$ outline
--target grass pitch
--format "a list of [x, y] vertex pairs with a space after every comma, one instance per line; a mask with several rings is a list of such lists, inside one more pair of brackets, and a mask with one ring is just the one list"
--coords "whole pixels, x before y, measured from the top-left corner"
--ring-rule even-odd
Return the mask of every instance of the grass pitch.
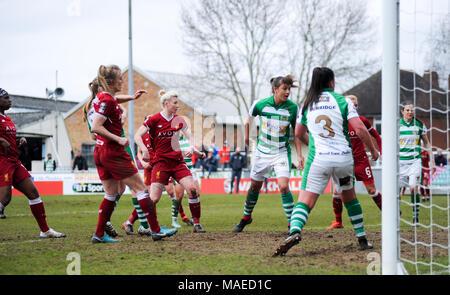
[[[373, 243], [374, 249], [370, 251], [360, 251], [345, 209], [343, 213], [344, 229], [330, 231], [326, 229], [334, 218], [330, 195], [321, 195], [304, 229], [300, 244], [291, 249], [285, 257], [271, 257], [277, 246], [287, 237], [288, 224], [282, 209], [280, 195], [261, 195], [253, 213], [254, 221], [240, 233], [232, 233], [232, 229], [242, 216], [245, 195], [201, 195], [202, 212], [201, 223], [208, 232], [203, 234], [192, 233], [192, 227], [183, 225], [176, 235], [161, 241], [152, 241], [150, 237], [127, 236], [120, 226], [129, 216], [133, 208], [130, 195], [123, 195], [113, 215], [112, 222], [119, 234], [120, 243], [102, 244], [92, 244], [91, 237], [95, 230], [98, 216], [98, 209], [103, 196], [42, 196], [45, 205], [49, 226], [68, 235], [66, 239], [40, 239], [38, 227], [30, 211], [27, 199], [23, 196], [15, 196], [5, 211], [7, 218], [0, 220], [0, 275], [65, 275], [72, 260], [69, 253], [76, 253], [80, 259], [80, 270], [82, 275], [266, 275], [324, 275], [347, 274], [365, 275], [374, 255], [381, 254], [381, 213], [368, 195], [357, 196], [363, 208], [365, 225], [369, 240]], [[157, 206], [159, 224], [171, 227], [170, 200], [165, 194]], [[186, 214], [191, 216], [186, 198], [183, 203]], [[425, 219], [427, 212], [422, 212]], [[138, 222], [134, 225], [137, 231]]]

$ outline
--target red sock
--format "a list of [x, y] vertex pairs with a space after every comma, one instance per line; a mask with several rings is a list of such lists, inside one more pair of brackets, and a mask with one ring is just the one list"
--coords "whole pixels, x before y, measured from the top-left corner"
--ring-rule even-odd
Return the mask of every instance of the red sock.
[[131, 224], [135, 224], [133, 223], [138, 219], [138, 215], [136, 209], [134, 209], [131, 214], [128, 220]]
[[183, 219], [187, 218], [182, 205], [180, 200], [179, 209], [179, 213], [181, 218]]
[[382, 209], [382, 197], [381, 193], [377, 192], [377, 194], [373, 196], [372, 197], [373, 200], [380, 210]]
[[109, 221], [114, 210], [115, 205], [115, 201], [107, 200], [109, 199], [104, 198], [100, 206], [99, 211], [99, 215], [98, 222], [95, 234], [98, 237], [103, 237], [104, 233], [104, 229], [107, 222]]
[[242, 219], [247, 220], [251, 219], [251, 215], [247, 216], [243, 216]]
[[141, 199], [138, 197], [139, 206], [146, 217], [152, 231], [157, 233], [160, 232], [160, 227], [157, 218], [156, 207], [155, 205], [148, 196], [148, 193], [147, 196]]
[[339, 197], [335, 198], [334, 195], [332, 199], [334, 214], [335, 212], [335, 218], [337, 222], [342, 223], [342, 214], [343, 208], [342, 201]]
[[46, 232], [50, 229], [49, 228], [46, 221], [46, 215], [44, 205], [41, 199], [39, 198], [34, 200], [30, 200], [30, 208], [33, 215], [37, 222], [39, 227], [42, 232]]
[[196, 199], [188, 199], [189, 203], [189, 206], [193, 220], [194, 224], [199, 224], [200, 222], [201, 211], [201, 207], [199, 198], [194, 198]]

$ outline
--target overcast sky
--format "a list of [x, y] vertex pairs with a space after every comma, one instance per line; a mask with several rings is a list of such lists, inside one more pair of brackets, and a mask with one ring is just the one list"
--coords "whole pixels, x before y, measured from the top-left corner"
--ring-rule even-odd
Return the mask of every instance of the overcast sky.
[[[99, 65], [116, 64], [123, 68], [128, 65], [128, 0], [0, 0], [0, 87], [11, 93], [41, 97], [45, 97], [45, 88], [55, 88], [56, 80], [56, 71], [58, 71], [58, 86], [63, 87], [66, 93], [64, 99], [78, 101], [85, 99], [89, 94], [87, 84], [96, 74]], [[188, 73], [189, 61], [184, 55], [181, 41], [179, 12], [181, 3], [193, 0], [133, 0], [133, 55], [134, 65], [145, 70], [180, 73]], [[425, 39], [433, 30], [430, 24], [449, 12], [449, 0], [419, 0], [401, 0], [401, 68], [414, 69], [421, 75], [425, 65], [410, 56], [419, 56], [423, 52]], [[381, 11], [381, 0], [369, 0], [368, 11], [369, 15], [379, 19]], [[379, 40], [374, 49], [381, 55], [381, 33], [378, 33]]]

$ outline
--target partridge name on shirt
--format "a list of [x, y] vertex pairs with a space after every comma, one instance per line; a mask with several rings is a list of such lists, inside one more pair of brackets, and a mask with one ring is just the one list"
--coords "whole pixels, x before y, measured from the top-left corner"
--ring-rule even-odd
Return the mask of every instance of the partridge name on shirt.
[[311, 109], [311, 111], [322, 110], [331, 110], [336, 108], [336, 106], [323, 105], [321, 106], [311, 107], [310, 111]]

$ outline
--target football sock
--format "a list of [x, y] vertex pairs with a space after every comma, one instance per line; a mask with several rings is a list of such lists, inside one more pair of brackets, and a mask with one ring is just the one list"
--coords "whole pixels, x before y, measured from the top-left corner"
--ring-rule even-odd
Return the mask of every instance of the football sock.
[[335, 216], [336, 222], [342, 223], [342, 217], [343, 205], [342, 200], [341, 200], [339, 195], [333, 195], [332, 200], [333, 208]]
[[[127, 221], [127, 223], [132, 225], [139, 217], [138, 216], [136, 208], [135, 210], [134, 208], [130, 216]], [[145, 218], [145, 221], [147, 224], [148, 227], [148, 224]]]
[[251, 190], [249, 190], [247, 194], [246, 200], [244, 206], [244, 210], [243, 219], [249, 219], [251, 216], [254, 208], [258, 200], [259, 196], [259, 192], [254, 192]]
[[413, 204], [412, 208], [413, 212], [413, 218], [419, 218], [420, 208], [420, 203], [421, 199], [420, 198], [420, 194], [416, 193], [418, 194], [411, 194], [411, 203]]
[[141, 209], [149, 224], [152, 231], [157, 233], [160, 232], [160, 227], [157, 219], [156, 208], [155, 204], [154, 203], [150, 198], [147, 190], [144, 190], [137, 193], [136, 194], [139, 205]]
[[305, 203], [298, 202], [295, 207], [292, 213], [290, 224], [290, 234], [294, 233], [295, 232], [301, 232], [303, 228], [307, 221], [309, 214], [311, 210], [308, 205], [304, 204]]
[[182, 202], [180, 202], [179, 205], [179, 213], [181, 218], [183, 219], [187, 218], [187, 217], [184, 211], [182, 204]]
[[107, 195], [105, 194], [104, 198], [101, 204], [99, 209], [99, 213], [98, 222], [95, 234], [98, 237], [103, 237], [104, 235], [104, 229], [107, 222], [108, 221], [109, 221], [114, 210], [116, 195]]
[[46, 221], [46, 215], [44, 205], [40, 197], [37, 198], [32, 200], [29, 200], [29, 205], [32, 213], [37, 222], [39, 227], [42, 232], [46, 232], [50, 229], [49, 228]]
[[288, 222], [290, 221], [294, 206], [295, 205], [293, 196], [290, 190], [285, 194], [281, 194], [281, 197], [284, 211]]
[[137, 198], [132, 198], [132, 202], [135, 209], [133, 211], [129, 219], [129, 221], [133, 224], [136, 219], [135, 219], [132, 221], [131, 217], [135, 215], [133, 214], [136, 214], [138, 219], [139, 219], [140, 224], [143, 228], [148, 229], [149, 227], [149, 225], [147, 219], [142, 210], [139, 204], [139, 202]]
[[116, 198], [115, 202], [114, 207], [116, 207], [121, 197], [121, 194], [117, 194], [116, 197]]
[[194, 224], [198, 224], [200, 223], [201, 209], [200, 199], [198, 197], [194, 199], [188, 199], [189, 207], [193, 218], [193, 222]]
[[356, 234], [356, 237], [359, 238], [366, 237], [365, 229], [364, 228], [363, 217], [362, 208], [357, 198], [356, 198], [351, 201], [344, 203], [344, 205], [347, 211], [349, 218], [354, 229]]
[[370, 195], [375, 203], [381, 211], [382, 207], [382, 196], [380, 192], [376, 191], [374, 195]]
[[171, 212], [171, 214], [173, 218], [177, 218], [178, 216], [179, 211], [181, 203], [181, 200], [172, 199]]

